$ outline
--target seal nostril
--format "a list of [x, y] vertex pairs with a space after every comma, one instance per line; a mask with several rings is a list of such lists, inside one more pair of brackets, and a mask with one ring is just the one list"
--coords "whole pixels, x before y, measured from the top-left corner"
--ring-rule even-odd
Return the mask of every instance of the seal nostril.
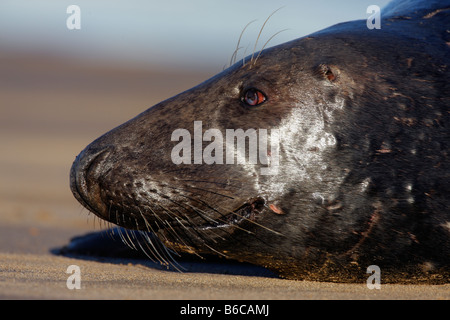
[[103, 148], [99, 151], [94, 151], [87, 149], [83, 150], [76, 158], [71, 168], [70, 179], [70, 187], [72, 192], [75, 197], [82, 205], [95, 214], [100, 215], [104, 209], [105, 205], [101, 203], [100, 194], [100, 190], [98, 184], [98, 179], [102, 174], [105, 168], [102, 164], [103, 164], [113, 148], [108, 146], [107, 148]]
[[95, 154], [85, 168], [84, 173], [85, 171], [86, 178], [91, 177], [94, 179], [96, 179], [103, 174], [105, 167], [101, 166], [110, 153], [110, 149], [105, 149]]

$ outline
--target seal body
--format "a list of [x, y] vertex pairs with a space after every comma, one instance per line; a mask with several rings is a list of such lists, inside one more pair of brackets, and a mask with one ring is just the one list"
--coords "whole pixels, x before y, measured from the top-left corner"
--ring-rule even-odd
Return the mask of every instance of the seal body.
[[[73, 195], [88, 209], [101, 218], [123, 227], [152, 232], [170, 249], [199, 254], [215, 254], [264, 266], [290, 279], [348, 282], [367, 280], [366, 268], [371, 265], [379, 265], [384, 282], [415, 282], [442, 283], [450, 281], [450, 161], [449, 156], [450, 134], [449, 83], [450, 1], [393, 1], [384, 10], [380, 30], [369, 30], [363, 20], [339, 24], [305, 37], [256, 53], [196, 87], [158, 104], [94, 141], [78, 155], [72, 167], [70, 181]], [[265, 148], [256, 164], [238, 159], [251, 157], [252, 150], [236, 151], [233, 164], [224, 161], [234, 140], [226, 140], [227, 128], [250, 133], [253, 128], [260, 139], [263, 133], [278, 132], [278, 138], [269, 137], [275, 149]], [[261, 172], [277, 153], [276, 170], [269, 175]], [[181, 135], [174, 135], [175, 131], [193, 139], [180, 148]]]

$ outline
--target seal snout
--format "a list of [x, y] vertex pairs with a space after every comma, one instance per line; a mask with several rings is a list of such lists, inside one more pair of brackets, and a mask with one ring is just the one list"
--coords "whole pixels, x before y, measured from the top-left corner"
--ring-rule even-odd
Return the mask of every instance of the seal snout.
[[102, 218], [106, 219], [107, 209], [100, 197], [100, 189], [98, 185], [98, 178], [102, 176], [105, 173], [106, 169], [103, 165], [109, 154], [111, 153], [112, 147], [109, 146], [100, 150], [91, 150], [88, 148], [82, 151], [76, 158], [71, 168], [70, 179], [70, 187], [73, 194], [78, 201], [90, 211]]

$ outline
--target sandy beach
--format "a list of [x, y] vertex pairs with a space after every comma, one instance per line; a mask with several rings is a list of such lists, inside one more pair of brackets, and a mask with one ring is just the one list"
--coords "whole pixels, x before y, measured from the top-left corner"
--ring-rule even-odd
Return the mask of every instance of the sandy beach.
[[[201, 82], [220, 70], [205, 71], [196, 73], [179, 70], [109, 68], [85, 65], [72, 61], [24, 55], [1, 55], [0, 61], [0, 299], [325, 299], [450, 299], [450, 285], [396, 285], [382, 284], [381, 290], [369, 290], [365, 284], [339, 284], [284, 280], [271, 276], [263, 270], [245, 265], [213, 262], [187, 262], [187, 271], [182, 273], [167, 270], [149, 261], [118, 258], [86, 259], [53, 254], [54, 250], [68, 244], [71, 238], [102, 229], [98, 222], [73, 197], [69, 188], [69, 169], [76, 155], [89, 143], [100, 135], [136, 115], [156, 103]], [[78, 265], [81, 271], [81, 290], [68, 290], [66, 283], [69, 275], [66, 271], [69, 265]]]

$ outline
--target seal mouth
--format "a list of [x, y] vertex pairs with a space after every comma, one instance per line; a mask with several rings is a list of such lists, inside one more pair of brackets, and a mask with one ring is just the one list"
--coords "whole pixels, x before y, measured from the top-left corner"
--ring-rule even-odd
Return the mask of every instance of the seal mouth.
[[[172, 222], [157, 230], [152, 230], [156, 237], [168, 248], [194, 254], [217, 252], [219, 246], [227, 246], [227, 238], [237, 233], [254, 234], [254, 229], [258, 227], [263, 227], [258, 221], [258, 216], [262, 214], [266, 208], [266, 202], [264, 198], [260, 197], [256, 197], [248, 200], [236, 209], [228, 212], [226, 214], [222, 213], [220, 217], [198, 224], [189, 223], [189, 220], [177, 220]], [[224, 253], [219, 254], [226, 256]]]
[[262, 213], [265, 207], [266, 202], [264, 198], [260, 197], [256, 197], [249, 200], [241, 206], [235, 210], [234, 210], [218, 219], [214, 221], [198, 226], [197, 229], [201, 230], [205, 230], [217, 228], [223, 228], [241, 225], [247, 222], [252, 223], [256, 220], [258, 215]]

